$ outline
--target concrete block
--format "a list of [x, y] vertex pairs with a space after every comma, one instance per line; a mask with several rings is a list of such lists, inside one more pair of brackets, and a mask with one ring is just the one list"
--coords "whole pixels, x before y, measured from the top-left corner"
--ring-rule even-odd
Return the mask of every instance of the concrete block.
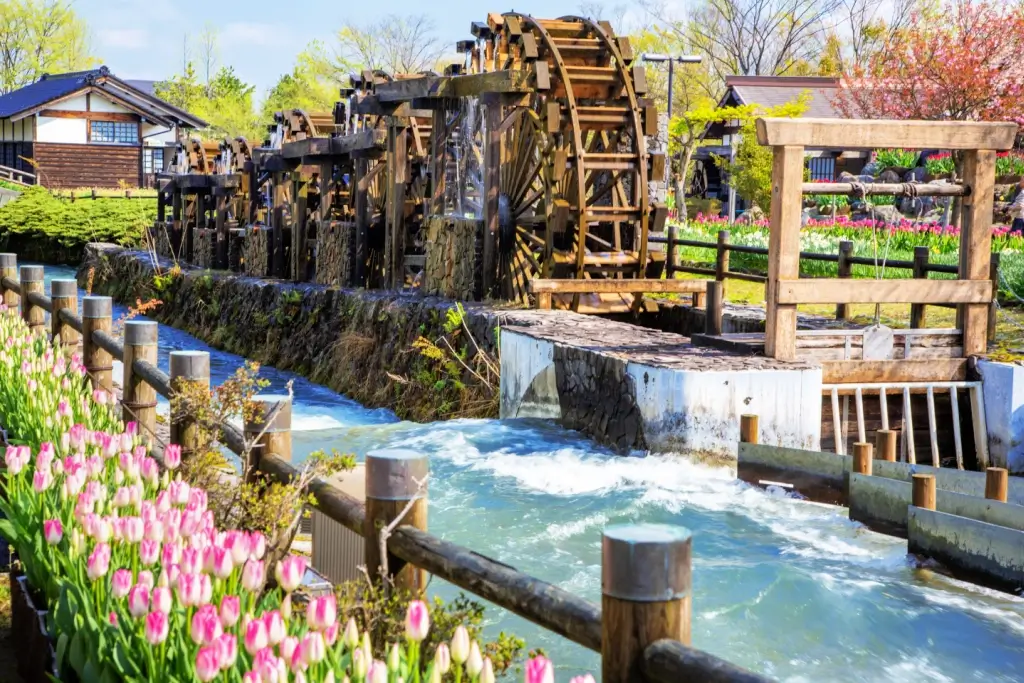
[[760, 444], [740, 443], [738, 450], [738, 465], [756, 465], [785, 471], [811, 475], [828, 481], [833, 484], [842, 485], [851, 469], [853, 457], [834, 453], [770, 446]]
[[[873, 474], [878, 477], [890, 478], [910, 482], [913, 474], [930, 474], [936, 477], [936, 488], [959, 493], [984, 499], [986, 473], [948, 468], [936, 468], [922, 464], [913, 465], [906, 463], [875, 460], [873, 464]], [[1008, 502], [1017, 505], [1024, 505], [1024, 479], [1010, 478], [1008, 488]]]
[[1007, 468], [1012, 473], [1024, 473], [1024, 365], [983, 361], [978, 362], [978, 368], [983, 380], [982, 393], [985, 407], [990, 457], [993, 465]]
[[907, 524], [907, 510], [912, 501], [912, 487], [910, 483], [894, 479], [850, 473], [848, 494], [850, 519], [896, 535], [904, 535]]
[[500, 372], [500, 401], [499, 416], [503, 419], [532, 417], [558, 419], [561, 415], [554, 363], [554, 342], [503, 329], [500, 338], [501, 367]]
[[1012, 592], [1017, 592], [1024, 587], [1024, 532], [942, 512], [910, 507], [908, 517], [908, 551], [935, 559], [959, 575]]

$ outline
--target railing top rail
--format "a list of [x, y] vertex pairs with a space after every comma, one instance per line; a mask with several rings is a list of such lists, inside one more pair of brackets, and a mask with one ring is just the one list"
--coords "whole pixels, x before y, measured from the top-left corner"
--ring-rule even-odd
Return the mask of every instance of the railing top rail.
[[868, 150], [888, 148], [966, 150], [1007, 150], [1012, 147], [1017, 131], [1016, 123], [953, 121], [938, 121], [866, 119], [860, 120], [812, 118], [791, 119], [766, 117], [756, 119], [755, 124], [759, 144], [776, 147], [788, 146], [824, 149]]

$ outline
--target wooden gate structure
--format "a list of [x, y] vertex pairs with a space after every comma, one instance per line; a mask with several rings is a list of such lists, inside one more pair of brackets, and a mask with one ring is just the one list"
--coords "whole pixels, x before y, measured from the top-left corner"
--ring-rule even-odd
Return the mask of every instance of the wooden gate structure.
[[[650, 201], [649, 179], [664, 176], [664, 155], [648, 153], [646, 138], [657, 133], [657, 109], [646, 96], [646, 79], [627, 38], [615, 35], [610, 24], [577, 17], [546, 20], [508, 12], [471, 24], [473, 38], [457, 45], [466, 62], [450, 66], [444, 73], [395, 74], [367, 71], [353, 76], [331, 115], [290, 110], [276, 114], [268, 139], [258, 148], [244, 140], [185, 144], [171, 173], [159, 177], [160, 200], [157, 227], [178, 258], [206, 267], [239, 269], [257, 275], [348, 286], [400, 288], [415, 285], [460, 298], [494, 297], [525, 303], [535, 297], [529, 284], [535, 279], [594, 281], [548, 292], [543, 299], [584, 311], [626, 310], [631, 300], [615, 293], [632, 291], [626, 282], [661, 277], [665, 251], [650, 248], [649, 232], [663, 230], [667, 209]], [[216, 245], [209, 260], [196, 251], [196, 239], [210, 234]], [[245, 240], [265, 243], [228, 250], [233, 230]]]

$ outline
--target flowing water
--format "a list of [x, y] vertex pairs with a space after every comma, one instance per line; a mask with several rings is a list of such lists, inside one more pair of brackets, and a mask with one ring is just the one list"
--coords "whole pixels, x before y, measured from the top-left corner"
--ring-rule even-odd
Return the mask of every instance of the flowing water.
[[[669, 456], [619, 458], [577, 434], [544, 422], [480, 420], [419, 424], [400, 421], [387, 410], [372, 410], [292, 374], [265, 367], [263, 374], [277, 392], [294, 379], [294, 449], [297, 460], [316, 449], [333, 447], [360, 455], [380, 447], [409, 447], [431, 455], [430, 531], [595, 601], [600, 600], [600, 535], [604, 525], [627, 522], [656, 522], [685, 525], [694, 532], [694, 645], [784, 681], [872, 682], [877, 681], [1024, 681], [1024, 600], [914, 569], [907, 561], [905, 541], [870, 532], [847, 519], [847, 510], [798, 501], [779, 493], [766, 493], [734, 480], [730, 473]], [[525, 638], [529, 647], [543, 647], [559, 666], [559, 681], [585, 671], [599, 672], [598, 656], [495, 607], [488, 611], [490, 632], [507, 631]], [[171, 350], [210, 350], [214, 383], [226, 378], [242, 361], [239, 357], [215, 350], [176, 329], [160, 326], [160, 366], [166, 370]], [[458, 591], [435, 579], [431, 589], [444, 597]], [[47, 267], [47, 277], [72, 277], [71, 270]]]

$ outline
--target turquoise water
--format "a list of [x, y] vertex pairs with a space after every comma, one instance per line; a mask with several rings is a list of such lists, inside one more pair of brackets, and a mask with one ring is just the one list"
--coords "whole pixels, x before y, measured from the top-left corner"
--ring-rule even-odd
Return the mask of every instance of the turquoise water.
[[[613, 455], [579, 435], [540, 421], [466, 420], [423, 425], [403, 422], [386, 410], [372, 410], [294, 375], [265, 367], [263, 373], [276, 393], [294, 379], [294, 449], [297, 459], [316, 449], [333, 447], [360, 455], [379, 447], [409, 447], [431, 455], [430, 531], [595, 601], [600, 599], [600, 537], [603, 526], [626, 522], [656, 522], [685, 525], [694, 532], [694, 645], [783, 681], [873, 682], [878, 681], [1024, 681], [1024, 600], [914, 569], [907, 561], [905, 541], [870, 532], [847, 519], [846, 509], [818, 505], [755, 489], [733, 479], [731, 473], [670, 456], [624, 458]], [[501, 610], [489, 609], [489, 629], [510, 631], [526, 639], [529, 647], [544, 647], [560, 669], [559, 681], [586, 670], [599, 672], [598, 656]], [[160, 364], [165, 370], [170, 350], [210, 350], [214, 383], [226, 377], [242, 362], [239, 357], [216, 351], [180, 331], [161, 326]], [[443, 596], [456, 591], [436, 579], [430, 588]], [[47, 267], [47, 276], [71, 277], [71, 270]]]

